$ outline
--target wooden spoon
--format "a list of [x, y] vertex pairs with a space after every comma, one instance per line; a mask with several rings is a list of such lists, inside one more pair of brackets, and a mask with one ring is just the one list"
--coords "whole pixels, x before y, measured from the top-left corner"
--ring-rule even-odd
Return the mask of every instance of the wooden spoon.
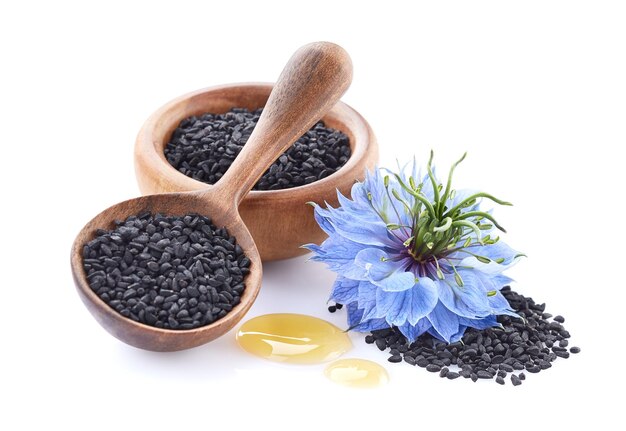
[[[98, 322], [109, 332], [122, 341], [139, 348], [157, 351], [174, 351], [194, 347], [210, 341], [229, 331], [251, 307], [259, 291], [262, 277], [262, 265], [256, 245], [238, 212], [238, 205], [261, 176], [279, 156], [329, 110], [333, 107], [351, 83], [352, 67], [348, 54], [339, 46], [326, 42], [317, 42], [302, 47], [293, 55], [284, 68], [248, 141], [223, 177], [209, 190], [144, 196], [119, 203], [103, 211], [89, 222], [76, 237], [71, 252], [71, 266], [76, 287], [81, 299]], [[89, 286], [83, 266], [82, 247], [94, 238], [97, 229], [113, 229], [115, 220], [122, 220], [145, 211], [181, 216], [192, 212], [209, 216], [217, 227], [224, 226], [235, 238], [251, 262], [250, 271], [245, 280], [245, 287], [240, 303], [225, 316], [209, 325], [189, 330], [162, 329], [142, 324], [124, 317], [101, 300]], [[281, 229], [281, 226], [267, 226], [267, 229]]]

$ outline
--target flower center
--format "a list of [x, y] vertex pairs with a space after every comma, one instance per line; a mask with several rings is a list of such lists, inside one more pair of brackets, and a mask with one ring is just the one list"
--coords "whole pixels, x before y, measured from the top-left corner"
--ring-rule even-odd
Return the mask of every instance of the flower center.
[[[387, 224], [387, 228], [391, 235], [402, 241], [409, 255], [415, 260], [418, 272], [422, 275], [436, 275], [439, 279], [444, 279], [444, 273], [454, 273], [460, 287], [464, 284], [456, 269], [462, 259], [468, 255], [474, 256], [481, 262], [489, 263], [492, 259], [472, 253], [472, 248], [496, 243], [500, 237], [491, 238], [490, 234], [483, 235], [483, 231], [490, 231], [495, 227], [501, 231], [506, 232], [489, 213], [478, 210], [478, 199], [485, 198], [502, 205], [512, 205], [483, 192], [473, 194], [463, 199], [455, 199], [455, 192], [452, 188], [452, 179], [455, 168], [465, 159], [465, 154], [451, 167], [445, 187], [438, 182], [432, 170], [433, 151], [427, 166], [428, 174], [420, 184], [412, 176], [408, 178], [408, 183], [398, 174], [393, 174], [401, 190], [391, 188], [389, 175], [384, 178], [384, 184], [386, 195], [399, 222], [396, 224], [387, 222], [388, 218], [377, 212]], [[496, 262], [503, 263], [499, 258]]]

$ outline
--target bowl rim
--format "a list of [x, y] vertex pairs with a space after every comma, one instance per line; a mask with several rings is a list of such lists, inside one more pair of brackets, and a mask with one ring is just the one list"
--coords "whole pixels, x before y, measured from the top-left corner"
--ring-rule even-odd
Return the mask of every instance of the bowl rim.
[[[251, 190], [243, 201], [251, 201], [284, 200], [292, 198], [294, 194], [314, 196], [318, 195], [319, 191], [331, 188], [337, 188], [337, 179], [357, 169], [368, 156], [371, 151], [377, 151], [377, 143], [370, 125], [355, 109], [340, 100], [321, 120], [332, 122], [338, 121], [345, 125], [345, 129], [336, 129], [349, 134], [354, 138], [350, 140], [351, 155], [346, 163], [330, 175], [322, 179], [303, 185], [284, 189], [272, 190]], [[260, 91], [271, 91], [274, 83], [264, 82], [240, 82], [216, 85], [189, 92], [173, 99], [163, 105], [148, 117], [137, 136], [135, 146], [135, 169], [137, 174], [137, 160], [142, 158], [151, 170], [166, 178], [178, 178], [177, 187], [182, 182], [188, 183], [189, 187], [182, 187], [180, 191], [200, 190], [213, 187], [213, 185], [197, 180], [182, 173], [169, 163], [165, 157], [164, 152], [156, 150], [157, 141], [154, 131], [161, 118], [169, 111], [178, 105], [185, 103], [195, 97], [203, 96], [208, 93], [227, 91], [239, 88], [248, 88]]]

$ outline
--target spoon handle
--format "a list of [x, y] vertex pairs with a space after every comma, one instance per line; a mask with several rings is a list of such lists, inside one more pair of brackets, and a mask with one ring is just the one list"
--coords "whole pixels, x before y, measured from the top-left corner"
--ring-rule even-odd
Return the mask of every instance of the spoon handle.
[[208, 193], [218, 193], [238, 206], [241, 201], [272, 163], [328, 111], [335, 105], [349, 86], [352, 78], [352, 63], [344, 49], [337, 45], [327, 42], [316, 42], [304, 46], [294, 53], [284, 68], [272, 91], [256, 126], [248, 141], [224, 175]]

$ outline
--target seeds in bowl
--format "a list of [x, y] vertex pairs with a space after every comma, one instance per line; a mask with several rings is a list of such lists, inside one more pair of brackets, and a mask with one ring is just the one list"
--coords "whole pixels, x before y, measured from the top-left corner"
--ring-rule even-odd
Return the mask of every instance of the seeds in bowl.
[[[214, 114], [208, 113], [198, 117], [194, 116], [184, 119], [174, 131], [171, 138], [164, 151], [167, 161], [180, 172], [196, 180], [214, 185], [228, 169], [249, 138], [262, 112], [262, 108], [252, 111], [242, 108], [234, 108], [223, 114]], [[347, 161], [351, 154], [349, 139], [343, 132], [327, 127], [321, 120], [295, 142], [260, 178], [252, 190], [271, 190], [286, 189], [312, 183], [328, 176], [340, 169]]]
[[113, 230], [97, 230], [95, 238], [83, 247], [83, 264], [90, 287], [106, 304], [123, 316], [138, 322], [159, 328], [179, 330], [192, 329], [210, 324], [224, 317], [239, 303], [245, 287], [244, 278], [249, 272], [250, 261], [236, 241], [224, 228], [217, 228], [208, 217], [195, 214], [180, 216], [168, 216], [146, 212], [117, 222]]

